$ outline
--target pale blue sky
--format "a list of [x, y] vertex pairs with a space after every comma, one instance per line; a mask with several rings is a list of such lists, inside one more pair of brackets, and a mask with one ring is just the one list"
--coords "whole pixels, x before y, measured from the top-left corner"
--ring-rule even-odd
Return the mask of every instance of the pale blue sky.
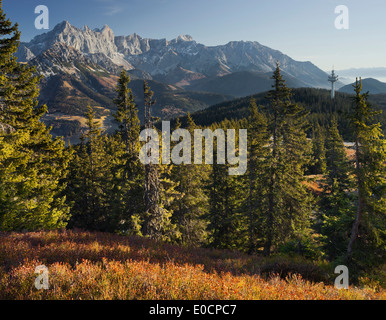
[[[198, 42], [209, 46], [223, 44], [234, 40], [257, 41], [266, 46], [279, 50], [297, 60], [310, 61], [325, 70], [330, 70], [333, 64], [337, 69], [368, 67], [386, 67], [386, 0], [271, 0], [267, 1], [257, 0], [66, 0], [3, 0], [3, 9], [11, 20], [19, 23], [23, 41], [28, 41], [35, 35], [48, 31], [34, 29], [35, 14], [33, 9], [38, 5], [46, 5], [50, 11], [50, 29], [63, 20], [67, 20], [76, 27], [87, 25], [91, 28], [101, 27], [105, 24], [109, 25], [116, 35], [127, 35], [135, 32], [143, 37], [172, 39], [181, 34], [189, 34]], [[339, 5], [345, 5], [349, 8], [350, 30], [337, 30], [334, 23], [336, 16], [335, 7]]]

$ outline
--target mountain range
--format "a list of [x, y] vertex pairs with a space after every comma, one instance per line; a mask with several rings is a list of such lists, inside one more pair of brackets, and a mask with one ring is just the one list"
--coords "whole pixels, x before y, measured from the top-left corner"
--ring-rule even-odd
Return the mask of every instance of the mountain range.
[[190, 35], [180, 36], [172, 40], [142, 38], [135, 33], [128, 36], [115, 36], [112, 30], [106, 25], [101, 29], [92, 30], [86, 26], [82, 29], [74, 27], [67, 21], [63, 21], [51, 31], [35, 37], [28, 43], [22, 43], [19, 50], [18, 55], [20, 61], [29, 61], [50, 49], [57, 43], [61, 43], [73, 48], [108, 70], [114, 72], [117, 65], [129, 70], [138, 70], [148, 73], [155, 79], [172, 84], [184, 86], [192, 80], [225, 75], [239, 71], [271, 72], [278, 60], [283, 71], [300, 81], [305, 85], [326, 87], [326, 74], [310, 62], [297, 62], [279, 51], [272, 49], [255, 42], [234, 41], [224, 45], [210, 47], [197, 43]]
[[[365, 78], [367, 79], [362, 79], [363, 92], [369, 92], [372, 94], [386, 94], [386, 83], [377, 80], [372, 78]], [[353, 94], [353, 85], [354, 83], [341, 87], [339, 90], [341, 92], [349, 93]]]
[[347, 84], [354, 82], [357, 77], [368, 78], [373, 78], [377, 80], [382, 82], [386, 82], [386, 68], [382, 67], [377, 67], [379, 68], [354, 68], [342, 70], [337, 70], [336, 73], [339, 77], [342, 83]]
[[68, 21], [63, 21], [48, 32], [37, 36], [29, 42], [21, 42], [17, 53], [18, 61], [34, 65], [44, 77], [41, 86], [40, 102], [47, 104], [49, 112], [45, 120], [54, 126], [54, 134], [64, 135], [69, 126], [72, 134], [79, 133], [83, 125], [82, 117], [88, 103], [96, 108], [107, 129], [113, 127], [110, 114], [114, 107], [112, 100], [115, 96], [115, 88], [120, 70], [124, 67], [130, 75], [132, 80], [131, 85], [140, 107], [142, 100], [140, 80], [145, 79], [149, 81], [158, 102], [154, 108], [154, 115], [166, 119], [207, 108], [211, 105], [235, 98], [270, 90], [272, 84], [271, 75], [278, 61], [284, 77], [290, 87], [311, 87], [328, 88], [327, 74], [310, 62], [299, 62], [280, 52], [255, 42], [234, 41], [218, 46], [206, 46], [197, 42], [189, 35], [179, 36], [174, 40], [142, 38], [135, 33], [127, 36], [115, 36], [112, 30], [106, 25], [101, 29], [92, 30], [86, 26], [81, 29], [71, 25]]

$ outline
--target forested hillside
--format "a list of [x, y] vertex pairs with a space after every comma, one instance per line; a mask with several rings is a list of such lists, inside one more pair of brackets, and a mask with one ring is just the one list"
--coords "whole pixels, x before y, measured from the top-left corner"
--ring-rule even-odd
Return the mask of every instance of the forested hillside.
[[[318, 124], [324, 127], [328, 126], [329, 122], [332, 117], [337, 117], [340, 132], [346, 141], [352, 141], [352, 137], [349, 127], [347, 117], [353, 102], [354, 87], [351, 94], [341, 93], [336, 93], [336, 99], [331, 101], [331, 94], [329, 90], [309, 88], [295, 88], [293, 91], [293, 101], [302, 106], [311, 114], [307, 117], [311, 126]], [[236, 120], [246, 118], [248, 114], [248, 108], [251, 95], [215, 105], [211, 107], [192, 114], [192, 117], [197, 124], [205, 126], [220, 122], [227, 118], [229, 120], [234, 119]], [[382, 94], [373, 95], [370, 91], [369, 101], [373, 106], [375, 110], [381, 110], [385, 112], [375, 116], [374, 121], [381, 123], [383, 131], [386, 129], [386, 95]], [[264, 106], [266, 111], [269, 112], [267, 93], [265, 92], [252, 96], [256, 100], [257, 105]], [[181, 122], [186, 123], [186, 117], [181, 117]]]

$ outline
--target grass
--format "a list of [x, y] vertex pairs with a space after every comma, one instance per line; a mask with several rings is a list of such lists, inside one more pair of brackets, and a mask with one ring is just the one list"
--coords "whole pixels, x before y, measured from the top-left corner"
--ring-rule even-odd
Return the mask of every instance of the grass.
[[[337, 290], [329, 282], [328, 270], [322, 266], [302, 260], [283, 257], [264, 258], [254, 257], [231, 251], [193, 248], [188, 248], [155, 242], [148, 239], [103, 233], [94, 233], [78, 231], [52, 231], [50, 232], [15, 233], [0, 233], [0, 299], [95, 299], [110, 300], [114, 299], [165, 300], [179, 299], [184, 300], [304, 300], [332, 300], [341, 299], [352, 300], [385, 299], [386, 295], [384, 289], [377, 287], [356, 288], [351, 286], [349, 290]], [[36, 278], [35, 267], [43, 264], [49, 268], [49, 290], [37, 290], [33, 284]], [[308, 280], [304, 278], [325, 277], [326, 282]], [[292, 270], [301, 270], [303, 276], [296, 274]]]

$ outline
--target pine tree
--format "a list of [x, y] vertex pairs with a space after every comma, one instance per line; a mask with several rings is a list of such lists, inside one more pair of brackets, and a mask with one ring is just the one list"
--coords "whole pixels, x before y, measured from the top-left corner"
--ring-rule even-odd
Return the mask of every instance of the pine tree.
[[[205, 182], [208, 178], [208, 166], [203, 164], [199, 165], [182, 163], [174, 166], [172, 172], [173, 180], [179, 182], [176, 189], [182, 196], [174, 201], [173, 208], [173, 220], [176, 224], [181, 234], [181, 242], [186, 245], [195, 246], [202, 245], [206, 240], [206, 228], [207, 224], [204, 218], [208, 210], [208, 199], [203, 187]], [[197, 128], [190, 114], [188, 114], [187, 123], [187, 129], [192, 137], [195, 129]], [[175, 129], [179, 129], [181, 125], [178, 118]], [[191, 147], [191, 156], [195, 151]]]
[[[243, 250], [245, 247], [245, 240], [243, 236], [245, 233], [245, 223], [242, 212], [242, 206], [245, 202], [245, 197], [241, 191], [245, 189], [244, 184], [244, 180], [237, 176], [233, 176], [229, 175], [230, 163], [222, 164], [218, 162], [218, 151], [217, 147], [218, 141], [214, 141], [214, 157], [209, 176], [208, 191], [209, 189], [209, 209], [208, 218], [209, 222], [208, 229], [210, 232], [210, 243], [212, 247], [223, 249], [238, 249]], [[239, 124], [226, 120], [219, 124], [212, 126], [211, 130], [222, 129], [238, 129]], [[227, 146], [225, 146], [225, 155], [227, 152]]]
[[264, 254], [269, 256], [273, 245], [281, 243], [291, 238], [301, 238], [308, 227], [309, 216], [312, 208], [312, 197], [304, 185], [304, 171], [310, 160], [310, 146], [306, 136], [305, 110], [297, 105], [291, 102], [291, 90], [286, 86], [281, 74], [278, 64], [272, 78], [274, 82], [273, 89], [268, 93], [267, 97], [270, 102], [270, 108], [269, 131], [272, 136], [270, 146], [271, 151], [267, 161], [270, 166], [267, 179], [267, 189], [268, 208], [262, 212], [265, 220], [263, 226], [266, 236], [264, 248]]
[[123, 231], [136, 234], [141, 234], [140, 229], [140, 212], [144, 212], [143, 203], [137, 199], [143, 199], [143, 189], [144, 169], [139, 160], [139, 150], [140, 146], [139, 141], [140, 125], [140, 121], [138, 117], [138, 109], [134, 101], [134, 97], [132, 91], [128, 86], [130, 79], [125, 70], [122, 70], [116, 89], [117, 97], [114, 102], [117, 106], [117, 112], [113, 115], [118, 125], [119, 129], [118, 133], [110, 142], [115, 145], [115, 159], [113, 169], [113, 182], [110, 200], [110, 205], [111, 215], [115, 217], [116, 223]]
[[67, 193], [69, 200], [73, 201], [72, 216], [70, 223], [70, 227], [82, 228], [88, 230], [92, 230], [107, 231], [110, 224], [110, 213], [108, 210], [109, 182], [111, 179], [109, 156], [105, 150], [107, 137], [102, 136], [102, 131], [100, 123], [95, 118], [95, 111], [89, 105], [85, 115], [86, 119], [87, 131], [81, 135], [81, 144], [76, 147], [76, 155], [71, 164]]
[[[150, 163], [145, 165], [144, 197], [145, 201], [145, 213], [143, 229], [143, 234], [152, 238], [159, 239], [162, 235], [162, 219], [164, 214], [163, 209], [160, 204], [160, 198], [159, 173], [157, 164]], [[154, 93], [150, 89], [146, 81], [144, 81], [144, 97], [145, 119], [145, 129], [153, 129], [153, 126], [151, 113], [151, 109], [155, 102], [153, 98]]]
[[[172, 202], [179, 192], [175, 191], [176, 184], [170, 179], [171, 175], [172, 166], [168, 165], [162, 165], [158, 163], [145, 164], [144, 185], [144, 208], [142, 234], [153, 239], [169, 241], [174, 240], [178, 237], [176, 230], [176, 226], [172, 224], [171, 220], [172, 212], [170, 208]], [[156, 103], [153, 97], [154, 94], [145, 80], [144, 85], [145, 126], [146, 129], [154, 129], [153, 120], [151, 113], [152, 106]], [[151, 152], [146, 149], [145, 152]]]
[[358, 196], [355, 220], [352, 226], [350, 238], [347, 249], [347, 257], [351, 259], [360, 234], [361, 236], [359, 245], [366, 246], [373, 245], [375, 250], [384, 250], [385, 242], [385, 226], [386, 222], [385, 215], [386, 202], [385, 198], [386, 182], [385, 166], [386, 158], [386, 146], [381, 129], [380, 123], [372, 123], [373, 118], [376, 114], [368, 102], [368, 93], [362, 93], [362, 81], [357, 79], [354, 86], [355, 96], [353, 99], [353, 106], [349, 118], [354, 137], [355, 155], [355, 162], [352, 173], [355, 177], [355, 187]]
[[326, 191], [330, 192], [334, 192], [337, 187], [339, 191], [345, 192], [349, 190], [350, 186], [350, 180], [349, 176], [350, 164], [346, 152], [343, 139], [339, 132], [338, 127], [338, 123], [336, 119], [337, 118], [333, 118], [331, 125], [327, 130], [327, 136], [325, 141], [326, 165]]
[[248, 234], [248, 252], [251, 254], [255, 252], [261, 244], [259, 241], [263, 237], [260, 226], [262, 222], [260, 213], [260, 209], [266, 207], [266, 203], [263, 197], [266, 173], [269, 169], [266, 162], [269, 150], [267, 147], [269, 144], [269, 137], [266, 116], [258, 110], [255, 99], [251, 98], [249, 109], [250, 115], [247, 121], [248, 135], [248, 170], [246, 175], [248, 188], [247, 192], [248, 196], [245, 211], [247, 212]]
[[318, 124], [315, 124], [317, 125], [313, 128], [312, 137], [312, 147], [313, 163], [311, 166], [310, 170], [310, 174], [324, 174], [326, 170], [326, 159], [325, 140], [325, 136], [323, 128]]
[[209, 224], [208, 228], [211, 232], [211, 245], [216, 248], [235, 248], [235, 224], [234, 226], [235, 218], [235, 207], [232, 197], [235, 193], [234, 192], [233, 185], [230, 180], [232, 180], [228, 175], [228, 166], [214, 162], [212, 166], [212, 171], [210, 175], [210, 182], [209, 186], [210, 190], [210, 208], [208, 216]]
[[20, 39], [20, 33], [18, 30], [18, 24], [13, 24], [5, 15], [2, 8], [2, 0], [0, 0], [0, 37], [1, 41], [0, 46], [0, 123], [3, 128], [12, 128], [9, 123], [11, 122], [11, 117], [9, 104], [12, 93], [16, 91], [16, 89], [12, 81], [17, 75], [18, 64], [14, 55], [17, 52]]
[[130, 82], [130, 78], [127, 74], [125, 70], [122, 70], [118, 83], [116, 90], [118, 95], [114, 102], [117, 107], [117, 112], [113, 115], [119, 126], [119, 131], [121, 135], [121, 138], [125, 145], [128, 153], [131, 157], [138, 157], [139, 149], [139, 142], [140, 122], [138, 116], [138, 110], [136, 105], [134, 101], [134, 97], [132, 91], [128, 86]]
[[10, 129], [6, 131], [5, 127], [0, 129], [0, 215], [1, 229], [7, 229], [11, 230], [15, 228], [13, 219], [8, 222], [4, 221], [9, 218], [9, 212], [21, 212], [23, 209], [23, 203], [14, 199], [11, 195], [16, 188], [17, 184], [25, 178], [21, 171], [16, 169], [27, 165], [28, 158], [24, 156], [21, 147], [23, 144], [29, 137], [27, 132], [17, 131]]
[[15, 56], [19, 43], [20, 35], [17, 24], [13, 24], [5, 16], [0, 1], [0, 124], [13, 132], [2, 131], [3, 139], [9, 143], [12, 154], [0, 163], [2, 189], [0, 201], [0, 229], [7, 230], [32, 230], [61, 228], [65, 226], [68, 218], [69, 208], [65, 197], [61, 195], [64, 188], [63, 179], [67, 173], [67, 168], [71, 155], [64, 147], [64, 142], [59, 138], [53, 140], [49, 130], [40, 120], [47, 110], [46, 106], [38, 107], [39, 83], [41, 77], [37, 76], [34, 68], [18, 63]]
[[323, 192], [319, 204], [320, 217], [319, 222], [316, 226], [317, 232], [321, 233], [324, 239], [323, 244], [324, 249], [330, 260], [334, 260], [345, 255], [350, 232], [350, 226], [352, 222], [351, 216], [354, 208], [354, 200], [351, 192], [352, 184], [350, 177], [351, 166], [346, 153], [343, 139], [339, 132], [337, 120], [334, 118], [331, 125], [327, 130], [326, 147], [326, 172], [324, 181]]

